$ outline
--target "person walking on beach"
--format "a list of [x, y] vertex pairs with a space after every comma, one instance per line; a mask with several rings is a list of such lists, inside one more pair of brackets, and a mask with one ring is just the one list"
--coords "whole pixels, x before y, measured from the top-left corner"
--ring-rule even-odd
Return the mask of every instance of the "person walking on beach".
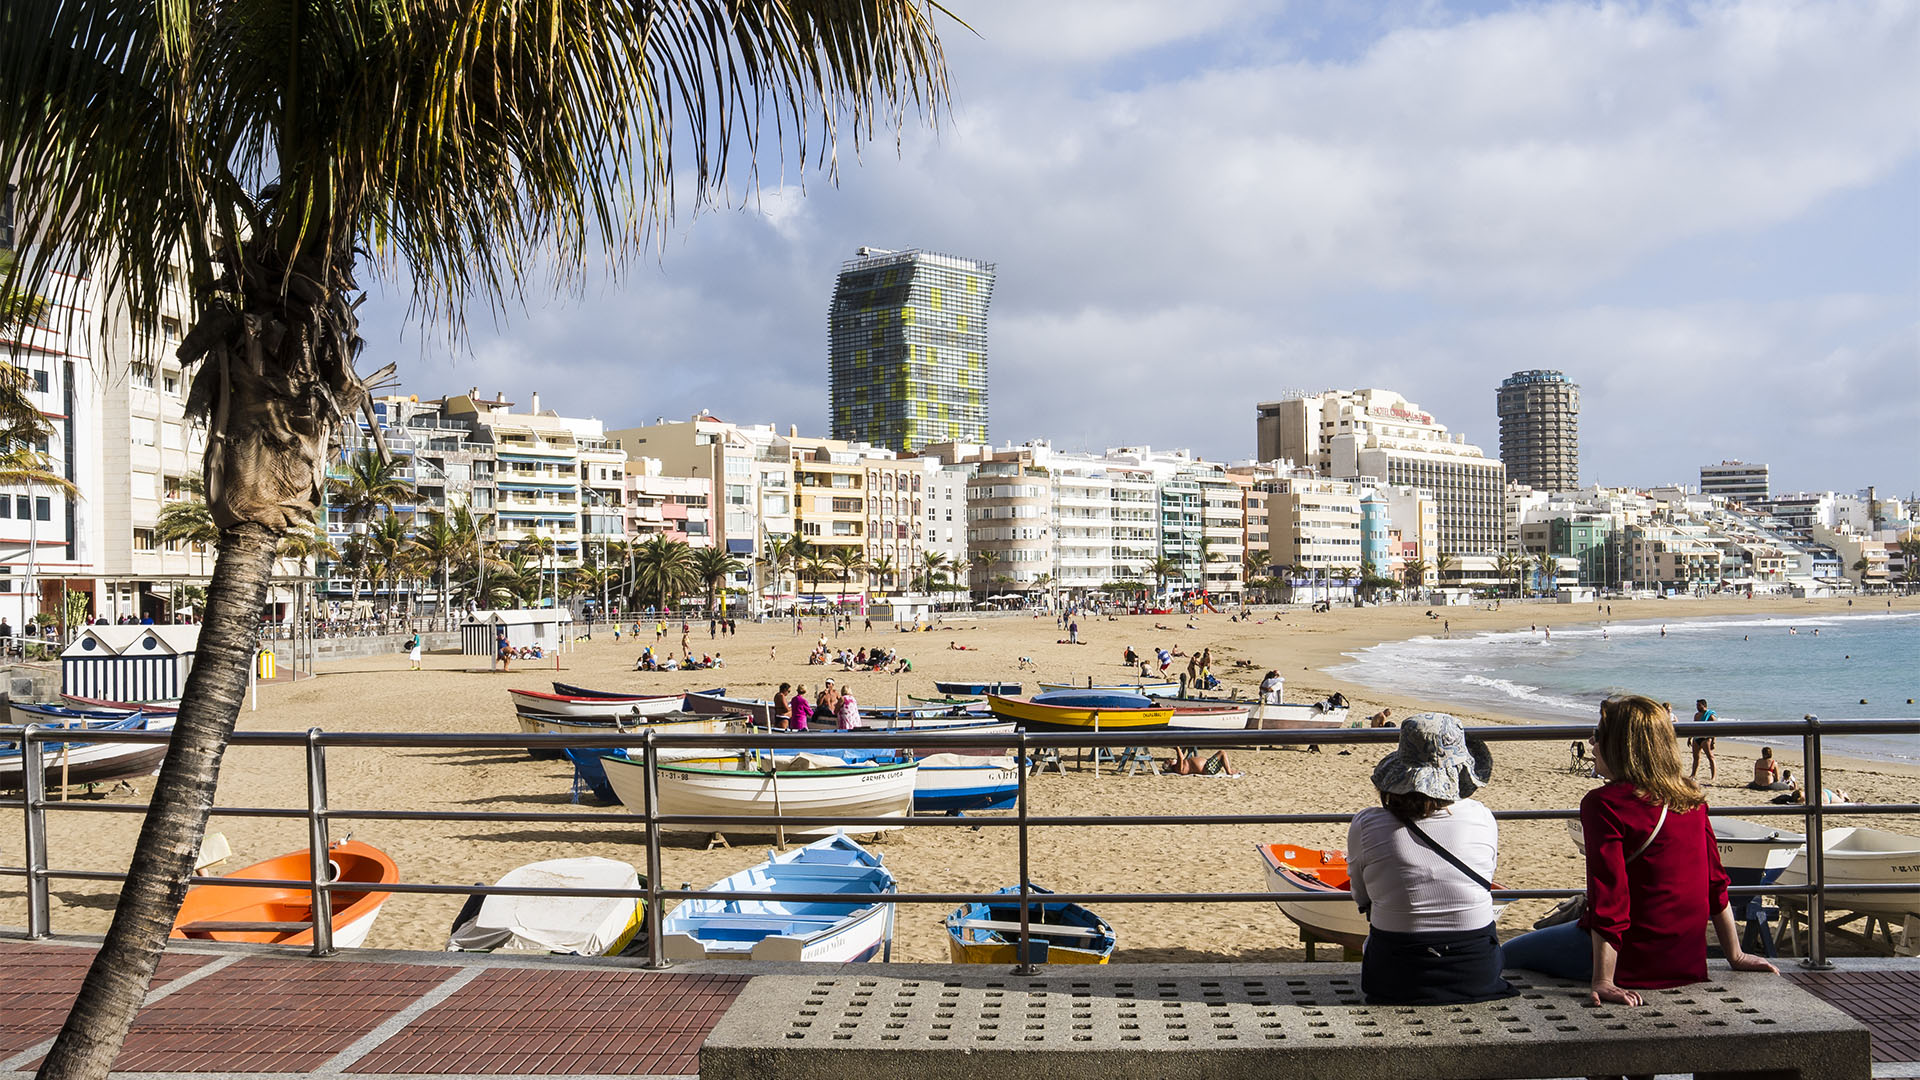
[[422, 639], [416, 630], [412, 635], [408, 647], [408, 652], [411, 670], [421, 670]]
[[[1710, 737], [1694, 737], [1690, 742], [1692, 753], [1691, 767], [1688, 775], [1690, 779], [1696, 776], [1701, 757], [1704, 753], [1708, 763], [1710, 782], [1717, 777], [1717, 764], [1714, 757], [1714, 740]], [[1692, 718], [1695, 722], [1707, 722], [1716, 719], [1714, 711], [1708, 707], [1706, 699], [1697, 699], [1696, 710]]]
[[1068, 642], [1072, 644], [1079, 644], [1078, 636], [1079, 630], [1077, 620], [1070, 619], [1068, 623]]

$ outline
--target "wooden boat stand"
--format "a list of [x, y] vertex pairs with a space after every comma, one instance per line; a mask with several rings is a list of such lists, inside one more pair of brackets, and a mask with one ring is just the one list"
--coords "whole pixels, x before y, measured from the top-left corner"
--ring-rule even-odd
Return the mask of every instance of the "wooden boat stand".
[[[1881, 912], [1839, 911], [1829, 907], [1823, 923], [1823, 931], [1866, 949], [1873, 955], [1891, 956], [1901, 954], [1902, 949], [1911, 950], [1916, 944], [1909, 940], [1906, 926], [1899, 916]], [[1808, 912], [1803, 898], [1796, 895], [1781, 895], [1776, 898], [1781, 920], [1781, 936], [1786, 952], [1791, 955], [1804, 955], [1805, 942], [1802, 936], [1807, 934]], [[1853, 929], [1849, 924], [1862, 921], [1861, 928]]]
[[1306, 928], [1296, 925], [1305, 949], [1305, 958], [1307, 962], [1316, 962], [1316, 946], [1327, 946], [1341, 949], [1341, 960], [1347, 962], [1359, 962], [1363, 959], [1361, 951], [1338, 942], [1319, 938]]

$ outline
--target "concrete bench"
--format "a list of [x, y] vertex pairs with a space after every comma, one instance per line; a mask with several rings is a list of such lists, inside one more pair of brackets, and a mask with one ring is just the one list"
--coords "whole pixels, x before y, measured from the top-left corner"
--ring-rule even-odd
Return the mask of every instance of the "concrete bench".
[[1871, 1076], [1869, 1032], [1861, 1024], [1780, 977], [1715, 971], [1710, 982], [1650, 994], [1641, 1008], [1591, 1007], [1585, 986], [1521, 974], [1511, 976], [1520, 996], [1466, 1006], [1368, 1006], [1361, 998], [1357, 965], [1324, 965], [1118, 966], [1017, 978], [1004, 969], [922, 964], [827, 968], [820, 973], [755, 976], [705, 1042], [699, 1059], [702, 1080], [842, 1080], [849, 1075], [911, 1075], [920, 1080], [1032, 1077], [1053, 1080], [1123, 1080], [1127, 1078], [1246, 1077], [1372, 1080], [1684, 1073], [1761, 1077], [1860, 1078]]

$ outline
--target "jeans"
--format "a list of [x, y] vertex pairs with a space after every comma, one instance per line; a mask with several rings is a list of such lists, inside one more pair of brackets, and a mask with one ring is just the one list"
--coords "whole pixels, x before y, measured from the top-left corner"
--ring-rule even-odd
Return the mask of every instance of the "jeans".
[[1502, 945], [1503, 967], [1510, 969], [1520, 969], [1571, 980], [1590, 981], [1592, 976], [1592, 949], [1590, 935], [1576, 922], [1569, 922], [1516, 936]]

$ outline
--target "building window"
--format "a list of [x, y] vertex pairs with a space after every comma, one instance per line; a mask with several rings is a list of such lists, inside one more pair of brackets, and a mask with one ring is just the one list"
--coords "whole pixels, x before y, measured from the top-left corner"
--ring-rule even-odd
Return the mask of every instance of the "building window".
[[36, 392], [47, 393], [50, 388], [50, 377], [48, 372], [44, 370], [34, 370], [32, 373], [33, 387]]
[[135, 528], [133, 532], [133, 549], [137, 551], [153, 551], [155, 547], [154, 531], [150, 529]]

